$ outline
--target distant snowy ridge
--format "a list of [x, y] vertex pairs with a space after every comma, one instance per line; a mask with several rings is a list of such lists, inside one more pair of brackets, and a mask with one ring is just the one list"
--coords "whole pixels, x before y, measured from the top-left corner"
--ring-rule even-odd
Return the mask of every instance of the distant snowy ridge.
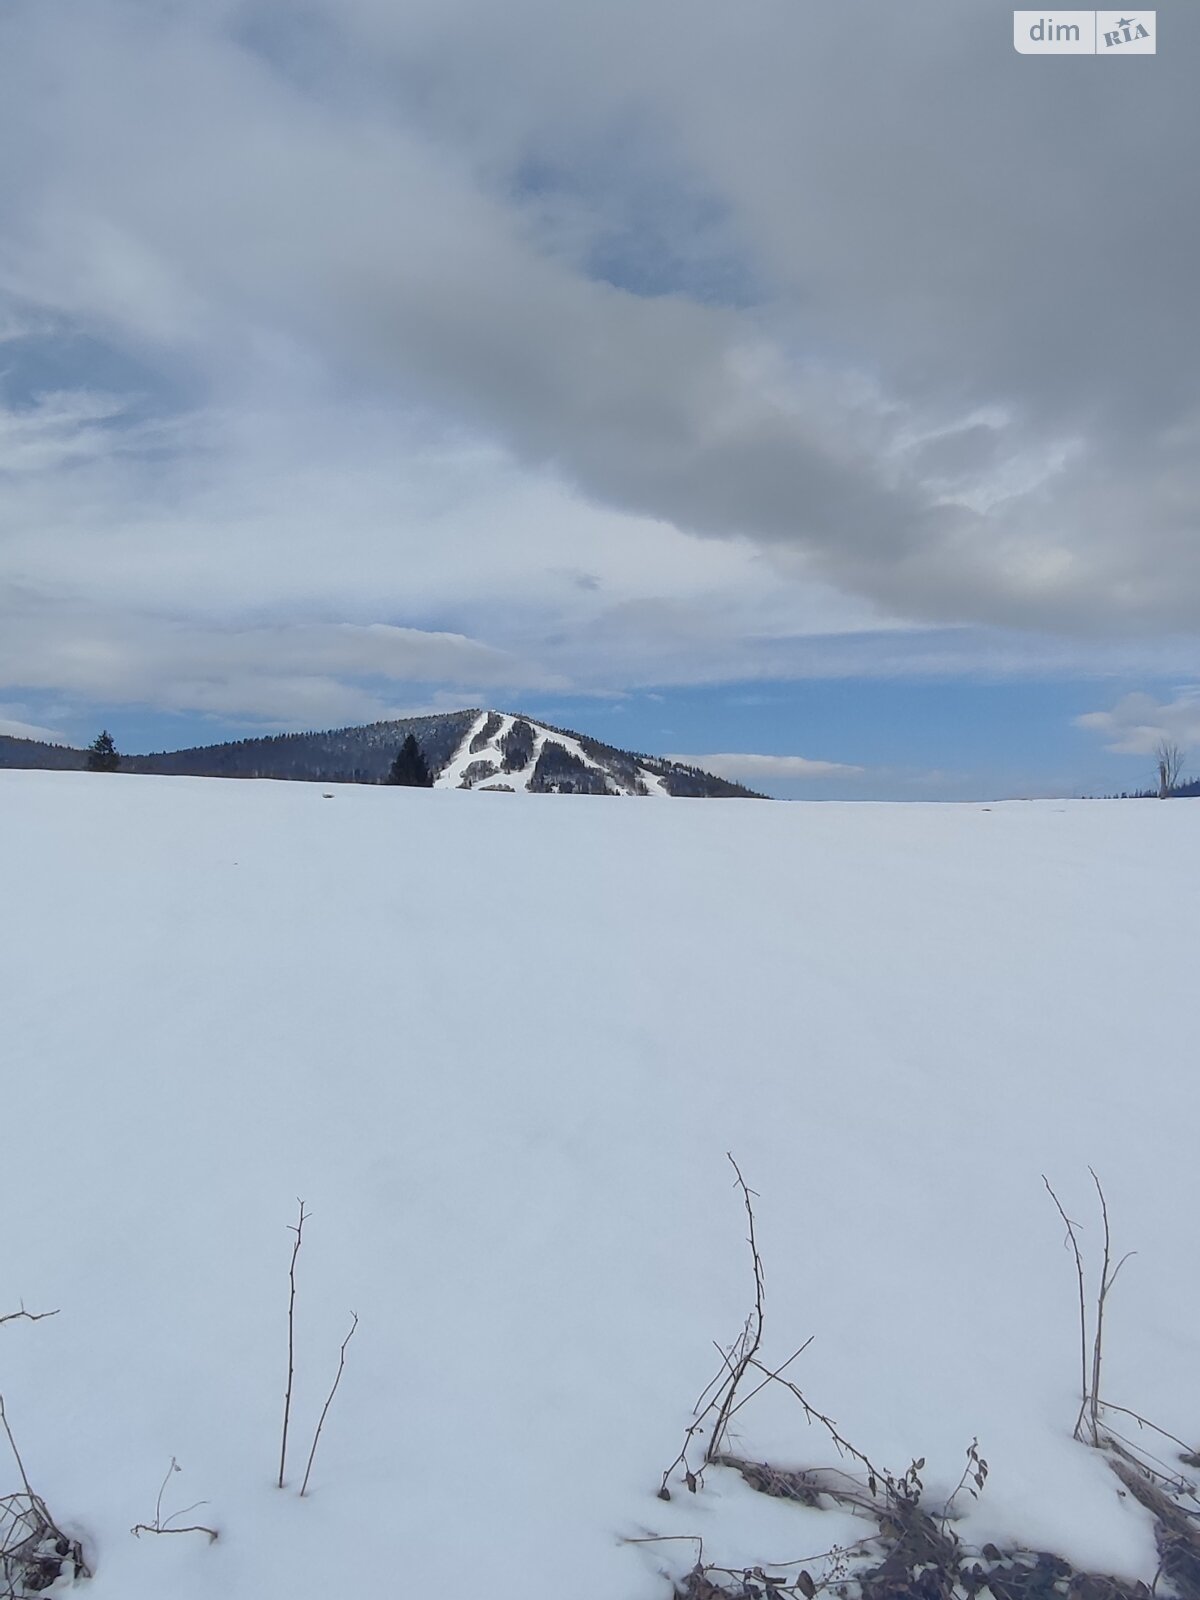
[[[515, 792], [710, 798], [762, 798], [742, 785], [676, 760], [627, 752], [584, 735], [498, 710], [468, 709], [330, 730], [256, 737], [214, 745], [123, 757], [121, 770], [160, 775], [282, 779], [329, 783], [382, 783], [404, 739], [410, 734], [417, 740], [439, 788], [504, 790]], [[88, 761], [86, 751], [0, 735], [0, 768], [83, 769]]]
[[510, 713], [480, 711], [450, 760], [436, 774], [434, 787], [534, 793], [577, 793], [668, 798], [679, 795], [706, 796], [725, 793], [747, 795], [749, 791], [681, 763], [629, 753]]

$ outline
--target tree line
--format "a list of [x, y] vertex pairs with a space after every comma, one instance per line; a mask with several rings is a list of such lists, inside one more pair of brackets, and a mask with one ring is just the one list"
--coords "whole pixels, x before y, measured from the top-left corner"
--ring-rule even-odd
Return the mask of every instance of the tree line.
[[[428, 763], [415, 736], [410, 733], [405, 738], [383, 782], [390, 786], [432, 787], [434, 779]], [[110, 733], [105, 728], [87, 748], [87, 771], [114, 772], [120, 769], [122, 758]]]

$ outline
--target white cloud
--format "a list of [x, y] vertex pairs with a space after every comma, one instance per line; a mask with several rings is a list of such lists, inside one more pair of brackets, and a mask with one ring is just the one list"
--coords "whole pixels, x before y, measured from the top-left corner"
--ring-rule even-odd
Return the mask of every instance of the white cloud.
[[66, 615], [57, 607], [49, 617], [18, 619], [0, 635], [0, 679], [18, 679], [32, 690], [64, 690], [105, 703], [139, 702], [159, 709], [262, 718], [293, 726], [372, 720], [390, 716], [442, 686], [487, 687], [493, 695], [520, 682], [553, 692], [563, 685], [509, 655], [461, 635], [382, 625], [305, 624], [223, 627], [144, 620], [131, 631], [124, 616], [89, 612]]
[[[779, 670], [797, 640], [879, 626], [871, 608], [773, 571], [748, 545], [693, 541], [670, 524], [588, 505], [556, 481], [531, 479], [498, 452], [360, 404], [331, 408], [299, 395], [278, 411], [205, 409], [159, 424], [112, 396], [0, 409], [0, 461], [6, 439], [22, 470], [0, 473], [0, 522], [5, 528], [0, 579], [0, 681], [157, 703], [189, 679], [200, 636], [210, 665], [223, 671], [222, 707], [240, 714], [284, 715], [283, 678], [316, 674], [333, 655], [338, 680], [370, 675], [392, 680], [406, 700], [414, 683], [435, 680], [507, 686], [512, 691], [622, 689], [643, 680], [687, 682]], [[255, 639], [253, 674], [238, 639]], [[296, 694], [297, 715], [311, 700], [311, 685]], [[254, 698], [273, 676], [270, 705]], [[347, 705], [364, 701], [347, 687]]]
[[[985, 9], [925, 0], [930, 22], [916, 31], [893, 4], [867, 0], [869, 49], [850, 53], [839, 13], [766, 0], [754, 30], [726, 0], [514, 0], [312, 1], [307, 6], [10, 0], [0, 56], [0, 337], [13, 400], [0, 414], [0, 632], [39, 630], [67, 689], [84, 692], [72, 663], [91, 639], [94, 686], [148, 699], [172, 686], [269, 715], [346, 696], [382, 703], [416, 657], [359, 644], [300, 662], [292, 626], [382, 625], [471, 640], [518, 689], [558, 682], [582, 690], [778, 675], [913, 657], [912, 623], [961, 628], [927, 648], [927, 670], [959, 672], [993, 648], [961, 625], [1005, 628], [1004, 666], [1054, 654], [1030, 633], [1140, 642], [1200, 626], [1200, 357], [1187, 264], [1196, 257], [1196, 209], [1184, 206], [1193, 92], [1180, 49], [1131, 93], [1130, 116], [1096, 120], [1082, 78], [1044, 83], [999, 51]], [[255, 635], [254, 663], [234, 650], [222, 684], [188, 666], [196, 638], [233, 627]], [[1072, 199], [1029, 181], [1049, 146]], [[99, 352], [145, 375], [144, 390], [88, 368]], [[467, 661], [427, 642], [420, 658], [467, 674]], [[94, 651], [96, 631], [117, 635], [115, 656]]]
[[1101, 736], [1109, 750], [1124, 754], [1153, 756], [1157, 746], [1164, 739], [1178, 744], [1186, 750], [1200, 751], [1200, 686], [1190, 686], [1179, 691], [1173, 700], [1161, 701], [1147, 693], [1132, 693], [1124, 696], [1109, 709], [1084, 714], [1076, 719], [1078, 725]]
[[60, 733], [48, 728], [25, 721], [9, 713], [21, 708], [0, 705], [0, 735], [51, 743], [69, 743]]
[[55, 472], [81, 462], [103, 458], [134, 447], [147, 436], [145, 428], [129, 432], [114, 430], [111, 425], [124, 419], [127, 407], [118, 397], [83, 391], [40, 394], [32, 405], [20, 408], [0, 407], [0, 474]]
[[847, 778], [863, 774], [867, 770], [860, 766], [789, 755], [778, 755], [743, 753], [698, 755], [674, 755], [670, 759], [688, 763], [722, 777], [749, 785], [831, 778]]

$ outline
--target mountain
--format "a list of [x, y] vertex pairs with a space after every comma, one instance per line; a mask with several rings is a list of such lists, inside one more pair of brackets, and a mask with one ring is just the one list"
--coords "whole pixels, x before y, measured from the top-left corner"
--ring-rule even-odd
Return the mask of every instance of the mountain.
[[[511, 713], [472, 709], [437, 715], [407, 718], [321, 732], [285, 734], [122, 758], [122, 771], [157, 774], [373, 783], [382, 782], [405, 736], [414, 735], [435, 777], [435, 787], [547, 793], [575, 793], [699, 798], [714, 797], [763, 798], [749, 789], [686, 764], [622, 750], [589, 737]], [[84, 751], [0, 735], [0, 767], [83, 769], [87, 758]]]
[[742, 786], [677, 762], [618, 749], [591, 738], [508, 713], [489, 711], [478, 713], [453, 756], [436, 772], [435, 787], [471, 788], [546, 793], [575, 793], [678, 797], [760, 797]]

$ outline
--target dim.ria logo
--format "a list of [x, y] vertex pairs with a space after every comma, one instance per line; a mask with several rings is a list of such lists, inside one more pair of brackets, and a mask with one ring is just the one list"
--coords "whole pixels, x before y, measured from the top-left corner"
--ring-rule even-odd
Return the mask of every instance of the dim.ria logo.
[[[1153, 28], [1154, 14], [1146, 14], [1151, 25], [1141, 15], [1116, 17], [1111, 27], [1101, 25], [1101, 13], [1097, 13], [1097, 50], [1119, 49], [1131, 45], [1140, 45], [1143, 40], [1153, 46]], [[1112, 15], [1105, 12], [1104, 16], [1107, 20]]]
[[1071, 11], [1050, 12], [1014, 11], [1014, 47], [1021, 54], [1145, 55], [1156, 53], [1156, 13], [1152, 11]]

